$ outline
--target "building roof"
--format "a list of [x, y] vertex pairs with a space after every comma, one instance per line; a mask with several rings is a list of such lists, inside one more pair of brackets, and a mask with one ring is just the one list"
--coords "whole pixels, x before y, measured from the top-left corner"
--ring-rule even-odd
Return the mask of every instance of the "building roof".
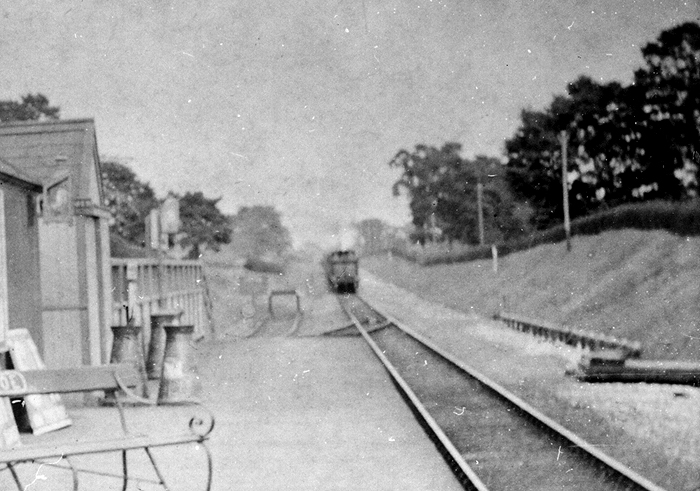
[[4, 123], [0, 124], [0, 155], [6, 163], [26, 176], [30, 181], [49, 186], [63, 176], [70, 176], [72, 199], [89, 199], [98, 206], [102, 203], [102, 194], [101, 177], [94, 122], [91, 118], [79, 120], [67, 120], [19, 122]]
[[29, 189], [35, 192], [39, 193], [42, 191], [42, 187], [41, 183], [35, 181], [4, 159], [0, 157], [0, 181], [5, 181], [16, 184]]

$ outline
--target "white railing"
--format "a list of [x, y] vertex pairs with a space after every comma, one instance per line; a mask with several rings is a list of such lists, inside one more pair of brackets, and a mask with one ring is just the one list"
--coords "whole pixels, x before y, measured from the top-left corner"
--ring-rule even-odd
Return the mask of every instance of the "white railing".
[[127, 321], [127, 314], [134, 319], [135, 323], [143, 327], [145, 337], [150, 338], [150, 323], [151, 313], [166, 310], [182, 310], [180, 324], [194, 325], [194, 338], [198, 339], [208, 334], [211, 329], [206, 307], [208, 300], [204, 274], [201, 262], [194, 260], [121, 259], [112, 257], [112, 325], [125, 325]]

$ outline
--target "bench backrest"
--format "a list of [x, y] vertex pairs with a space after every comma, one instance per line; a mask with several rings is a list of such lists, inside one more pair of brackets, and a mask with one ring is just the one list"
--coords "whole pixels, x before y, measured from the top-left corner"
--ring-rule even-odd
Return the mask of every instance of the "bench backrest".
[[0, 397], [22, 397], [32, 394], [67, 393], [76, 392], [88, 392], [102, 390], [119, 390], [119, 380], [125, 387], [133, 387], [138, 385], [140, 381], [140, 375], [136, 367], [130, 364], [112, 364], [100, 366], [92, 366], [64, 369], [47, 369], [20, 371], [14, 370], [0, 370]]

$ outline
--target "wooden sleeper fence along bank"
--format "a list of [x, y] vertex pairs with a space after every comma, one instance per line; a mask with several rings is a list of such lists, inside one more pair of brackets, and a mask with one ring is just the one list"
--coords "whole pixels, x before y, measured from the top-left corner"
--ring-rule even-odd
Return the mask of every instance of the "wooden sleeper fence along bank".
[[521, 332], [528, 333], [553, 341], [592, 351], [614, 351], [619, 359], [631, 358], [639, 358], [642, 352], [641, 343], [612, 337], [601, 334], [572, 329], [538, 320], [531, 319], [517, 314], [502, 312], [495, 315], [496, 319], [502, 320], [507, 326]]
[[194, 326], [194, 339], [200, 339], [210, 331], [210, 318], [207, 308], [208, 303], [206, 283], [203, 268], [201, 262], [194, 260], [125, 259], [113, 258], [111, 262], [113, 295], [112, 325], [127, 325], [127, 316], [133, 316], [133, 322], [143, 328], [145, 344], [150, 338], [151, 315], [163, 311], [182, 311], [179, 323]]
[[574, 376], [583, 382], [607, 382], [681, 384], [700, 386], [700, 363], [695, 362], [668, 360], [640, 360], [642, 344], [599, 334], [573, 330], [552, 324], [509, 313], [500, 313], [495, 316], [517, 331], [528, 333], [554, 341], [589, 350], [590, 352], [582, 355], [575, 368], [567, 369], [567, 374]]

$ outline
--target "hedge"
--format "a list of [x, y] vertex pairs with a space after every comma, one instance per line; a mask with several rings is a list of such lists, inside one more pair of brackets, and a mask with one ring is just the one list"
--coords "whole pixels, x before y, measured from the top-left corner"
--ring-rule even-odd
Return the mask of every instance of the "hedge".
[[[610, 230], [628, 229], [651, 230], [664, 230], [682, 236], [700, 236], [700, 200], [696, 199], [692, 201], [680, 202], [654, 201], [623, 205], [592, 215], [575, 219], [571, 224], [571, 235], [594, 235]], [[444, 250], [433, 251], [422, 249], [417, 250], [406, 247], [395, 246], [391, 248], [393, 253], [423, 265], [442, 264], [491, 258], [491, 246], [458, 246]], [[566, 237], [563, 223], [547, 230], [539, 231], [524, 237], [496, 244], [500, 257], [544, 244], [552, 244], [564, 241]]]

